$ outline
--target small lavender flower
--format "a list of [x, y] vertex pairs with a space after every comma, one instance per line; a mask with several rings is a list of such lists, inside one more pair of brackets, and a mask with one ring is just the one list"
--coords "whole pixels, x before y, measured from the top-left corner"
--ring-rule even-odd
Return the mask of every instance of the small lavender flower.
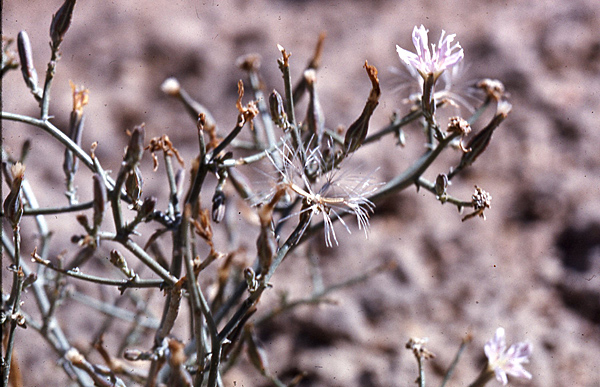
[[432, 44], [431, 51], [428, 45], [428, 30], [422, 25], [418, 28], [414, 27], [412, 35], [413, 42], [416, 49], [416, 54], [397, 46], [397, 51], [400, 58], [413, 74], [415, 69], [423, 79], [427, 79], [429, 75], [433, 74], [434, 81], [447, 69], [451, 68], [457, 64], [464, 58], [464, 54], [463, 50], [458, 42], [453, 45], [452, 44], [457, 34], [450, 34], [446, 36], [443, 29], [439, 40], [438, 45]]
[[504, 385], [508, 384], [507, 374], [520, 378], [532, 379], [532, 375], [523, 368], [523, 363], [528, 363], [533, 349], [531, 343], [521, 342], [511, 345], [507, 351], [506, 347], [505, 330], [500, 327], [496, 330], [494, 337], [485, 344], [484, 351], [488, 359], [488, 370], [494, 372], [496, 379]]

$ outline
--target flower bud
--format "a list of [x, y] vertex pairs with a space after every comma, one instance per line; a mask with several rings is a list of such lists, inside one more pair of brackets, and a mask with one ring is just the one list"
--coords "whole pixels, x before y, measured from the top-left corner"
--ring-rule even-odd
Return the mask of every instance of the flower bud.
[[446, 174], [439, 174], [436, 179], [435, 186], [436, 196], [437, 194], [438, 199], [440, 199], [446, 195], [446, 191], [448, 186], [448, 178]]
[[37, 279], [37, 274], [35, 273], [31, 273], [24, 279], [23, 284], [23, 289], [24, 289], [32, 285]]
[[124, 159], [125, 163], [131, 168], [132, 168], [140, 162], [143, 156], [145, 135], [144, 124], [135, 127], [131, 135], [130, 139]]
[[321, 144], [325, 128], [325, 120], [323, 111], [319, 101], [316, 89], [316, 71], [313, 69], [309, 69], [304, 71], [304, 79], [306, 80], [309, 94], [309, 101], [306, 122], [310, 131], [314, 134], [318, 144]]
[[362, 113], [356, 121], [348, 128], [344, 141], [344, 150], [346, 154], [356, 151], [362, 144], [367, 136], [369, 121], [374, 111], [378, 105], [379, 98], [381, 93], [379, 83], [377, 76], [377, 69], [365, 62], [365, 68], [372, 83], [372, 89], [369, 96]]
[[21, 69], [23, 76], [28, 88], [35, 93], [39, 87], [37, 85], [38, 81], [38, 76], [35, 68], [33, 63], [32, 50], [29, 38], [25, 30], [19, 32], [17, 40], [18, 49], [19, 57], [21, 65]]
[[25, 166], [18, 162], [11, 167], [11, 171], [13, 175], [13, 180], [11, 185], [11, 189], [3, 205], [4, 215], [11, 223], [13, 230], [17, 228], [23, 213], [23, 205], [21, 197], [21, 190], [24, 177]]
[[223, 220], [225, 214], [225, 210], [226, 196], [222, 190], [216, 190], [214, 195], [212, 199], [212, 218], [214, 222], [219, 223]]
[[400, 145], [401, 147], [405, 147], [406, 143], [406, 136], [404, 130], [401, 128], [399, 128], [395, 133], [397, 140], [396, 145]]
[[53, 50], [57, 50], [63, 39], [71, 23], [74, 7], [77, 0], [66, 0], [53, 17], [50, 29], [51, 42]]
[[93, 202], [93, 224], [95, 230], [100, 225], [103, 219], [106, 208], [107, 196], [107, 192], [104, 180], [100, 174], [97, 173], [93, 175], [93, 193], [94, 197]]
[[135, 203], [140, 199], [142, 192], [143, 180], [139, 168], [135, 167], [128, 175], [125, 182], [125, 189], [128, 197]]
[[269, 104], [271, 116], [273, 120], [279, 127], [284, 128], [287, 126], [287, 114], [286, 116], [283, 100], [280, 94], [275, 90], [269, 95]]
[[488, 125], [477, 133], [475, 135], [468, 143], [459, 164], [450, 174], [449, 179], [464, 168], [472, 164], [487, 148], [494, 132], [504, 120], [510, 111], [511, 111], [512, 105], [505, 101], [501, 101], [498, 103], [496, 115], [492, 119]]
[[[83, 87], [78, 87], [70, 81], [70, 84], [73, 95], [73, 109], [70, 116], [69, 129], [69, 138], [80, 147], [84, 123], [83, 107], [87, 105], [89, 99], [88, 96], [88, 90]], [[66, 148], [65, 151], [63, 166], [63, 170], [66, 176], [68, 182], [72, 181], [73, 175], [77, 172], [79, 160], [74, 155], [70, 149]]]

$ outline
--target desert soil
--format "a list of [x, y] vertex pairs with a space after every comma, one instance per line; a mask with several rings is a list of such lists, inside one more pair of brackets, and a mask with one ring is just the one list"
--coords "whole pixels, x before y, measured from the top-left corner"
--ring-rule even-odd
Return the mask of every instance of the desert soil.
[[[435, 41], [442, 29], [457, 36], [465, 52], [464, 74], [455, 84], [458, 93], [480, 78], [499, 79], [505, 84], [513, 110], [477, 163], [450, 185], [451, 194], [468, 200], [476, 184], [494, 196], [486, 220], [476, 218], [463, 223], [454, 206], [440, 204], [431, 193], [410, 188], [390, 198], [375, 211], [368, 240], [353, 226], [351, 236], [338, 228], [339, 248], [325, 248], [320, 235], [279, 269], [268, 297], [259, 303], [258, 319], [277, 299], [277, 294], [288, 292], [291, 300], [312, 290], [306, 255], [312, 255], [320, 267], [326, 285], [346, 280], [390, 259], [396, 267], [355, 286], [330, 294], [328, 304], [300, 307], [260, 328], [258, 334], [265, 346], [270, 370], [287, 383], [299, 372], [307, 372], [302, 386], [413, 386], [418, 374], [415, 360], [404, 346], [410, 337], [429, 337], [428, 348], [437, 356], [426, 364], [428, 384], [438, 384], [466, 334], [473, 337], [449, 385], [466, 386], [476, 377], [484, 363], [483, 346], [499, 326], [506, 328], [508, 342], [531, 341], [535, 350], [527, 369], [534, 375], [531, 381], [510, 380], [511, 385], [544, 386], [600, 386], [600, 170], [598, 118], [600, 103], [600, 6], [597, 0], [507, 1], [319, 1], [213, 0], [77, 2], [72, 26], [64, 41], [53, 88], [51, 111], [55, 125], [66, 128], [71, 107], [70, 80], [91, 90], [82, 145], [86, 151], [97, 140], [97, 154], [106, 170], [117, 171], [127, 138], [126, 130], [145, 121], [148, 138], [167, 133], [187, 161], [197, 154], [196, 126], [179, 103], [160, 92], [160, 85], [167, 77], [176, 76], [186, 90], [211, 111], [224, 132], [235, 124], [236, 82], [247, 77], [234, 65], [237, 57], [255, 52], [262, 57], [261, 73], [266, 90], [284, 90], [277, 64], [279, 43], [291, 52], [292, 78], [298, 79], [311, 56], [320, 31], [327, 33], [317, 85], [328, 128], [347, 127], [360, 113], [371, 86], [362, 68], [365, 60], [379, 69], [383, 97], [371, 123], [372, 130], [385, 126], [394, 111], [407, 112], [405, 80], [392, 68], [403, 68], [395, 51], [396, 44], [412, 50], [411, 33], [414, 26], [424, 24]], [[18, 123], [3, 122], [3, 146], [17, 153], [25, 139], [33, 140], [27, 173], [42, 206], [65, 204], [61, 147], [46, 134]], [[4, 1], [2, 13], [3, 35], [14, 38], [24, 28], [31, 38], [37, 70], [42, 78], [49, 53], [47, 28], [60, 0]], [[406, 129], [407, 146], [401, 149], [390, 136], [358, 153], [351, 162], [383, 182], [400, 173], [423, 152], [423, 138], [416, 125]], [[19, 330], [16, 351], [26, 386], [68, 385], [56, 355], [33, 329]], [[59, 306], [58, 319], [73, 344], [83, 350], [89, 347], [90, 334], [105, 320], [98, 312], [69, 299]], [[3, 111], [37, 115], [37, 105], [24, 85], [19, 70], [5, 75], [2, 87]], [[68, 239], [79, 230], [68, 215], [49, 220], [56, 234], [51, 245], [51, 257], [73, 248]], [[245, 359], [225, 377], [224, 386], [265, 386], [269, 384]], [[448, 153], [425, 174], [430, 180], [456, 163], [457, 153]], [[158, 195], [166, 180], [147, 170], [148, 192]], [[237, 241], [238, 247], [252, 251], [256, 233]], [[3, 257], [3, 293], [10, 289], [7, 258]], [[30, 229], [23, 249], [26, 257], [36, 244]], [[80, 181], [80, 196], [90, 195], [89, 175]], [[110, 299], [118, 297], [115, 289], [92, 295]], [[152, 342], [148, 335], [135, 348], [148, 349]], [[25, 295], [25, 309], [35, 303], [30, 295]], [[189, 333], [183, 328], [174, 333], [184, 340]], [[154, 297], [157, 312], [162, 306], [162, 297]], [[112, 356], [121, 356], [114, 347], [107, 347]], [[95, 352], [89, 359], [103, 363]]]

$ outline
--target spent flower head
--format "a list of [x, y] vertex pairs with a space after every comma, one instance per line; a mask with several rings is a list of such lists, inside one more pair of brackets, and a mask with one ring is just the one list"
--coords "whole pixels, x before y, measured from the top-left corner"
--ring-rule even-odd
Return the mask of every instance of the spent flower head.
[[532, 379], [532, 374], [525, 370], [522, 364], [528, 363], [533, 349], [531, 344], [526, 342], [521, 342], [511, 345], [507, 350], [505, 332], [504, 328], [500, 327], [496, 331], [494, 337], [487, 342], [484, 347], [484, 351], [488, 360], [488, 372], [494, 372], [496, 379], [504, 385], [508, 384], [507, 374], [519, 378]]
[[416, 49], [416, 54], [400, 47], [396, 46], [399, 57], [413, 74], [415, 69], [424, 80], [432, 74], [435, 80], [447, 69], [451, 68], [460, 62], [464, 57], [464, 52], [459, 43], [452, 44], [457, 34], [452, 34], [446, 35], [443, 29], [439, 40], [438, 45], [432, 44], [430, 49], [428, 43], [428, 30], [422, 25], [419, 27], [414, 27], [412, 35], [413, 43]]
[[311, 215], [322, 215], [324, 224], [325, 240], [326, 246], [331, 247], [338, 244], [333, 224], [334, 219], [338, 220], [350, 234], [350, 229], [342, 217], [346, 213], [356, 216], [358, 227], [364, 231], [368, 237], [369, 217], [376, 206], [368, 199], [368, 195], [374, 192], [379, 185], [374, 183], [371, 176], [353, 176], [346, 172], [340, 172], [339, 167], [329, 169], [318, 147], [301, 152], [301, 150], [294, 150], [287, 141], [283, 141], [282, 147], [277, 149], [282, 161], [282, 165], [278, 167], [271, 155], [268, 156], [278, 173], [278, 184], [269, 197], [274, 196], [277, 191], [284, 190], [289, 194], [299, 196], [304, 204], [301, 213], [311, 213]]

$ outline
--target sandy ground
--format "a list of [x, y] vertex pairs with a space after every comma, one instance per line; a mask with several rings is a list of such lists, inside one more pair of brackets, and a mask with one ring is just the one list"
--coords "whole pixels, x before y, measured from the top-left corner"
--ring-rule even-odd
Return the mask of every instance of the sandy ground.
[[[267, 89], [284, 90], [276, 63], [279, 43], [292, 52], [292, 75], [297, 80], [311, 55], [319, 33], [326, 30], [325, 50], [317, 84], [328, 127], [348, 126], [360, 113], [370, 86], [362, 67], [365, 60], [379, 68], [383, 95], [371, 128], [383, 127], [394, 110], [406, 110], [402, 80], [391, 68], [401, 68], [394, 45], [412, 49], [410, 34], [414, 25], [425, 24], [435, 37], [443, 29], [456, 35], [465, 51], [465, 73], [456, 86], [458, 91], [483, 76], [504, 81], [514, 110], [473, 168], [453, 182], [451, 193], [468, 199], [476, 183], [491, 193], [494, 199], [486, 218], [462, 223], [454, 207], [438, 203], [430, 193], [409, 189], [393, 197], [376, 210], [369, 239], [364, 241], [358, 229], [350, 236], [339, 230], [340, 248], [317, 247], [309, 251], [320, 264], [326, 285], [355, 276], [389, 258], [398, 268], [331, 296], [336, 304], [300, 308], [269, 323], [260, 330], [272, 371], [288, 382], [300, 371], [306, 372], [305, 386], [412, 386], [417, 376], [416, 363], [404, 346], [409, 337], [429, 337], [428, 348], [438, 356], [427, 364], [428, 382], [438, 384], [464, 335], [474, 335], [450, 385], [463, 386], [473, 381], [484, 363], [483, 345], [500, 325], [506, 329], [509, 343], [526, 340], [534, 345], [534, 354], [527, 368], [533, 375], [532, 381], [510, 380], [513, 385], [544, 386], [600, 386], [600, 173], [598, 117], [600, 102], [600, 5], [597, 0], [507, 1], [219, 1], [212, 0], [152, 1], [129, 0], [113, 2], [78, 2], [72, 27], [63, 43], [54, 86], [51, 112], [58, 127], [66, 127], [71, 104], [68, 79], [91, 90], [83, 146], [87, 150], [93, 141], [100, 143], [96, 153], [107, 170], [117, 171], [126, 139], [125, 130], [145, 121], [149, 137], [167, 133], [188, 161], [197, 152], [196, 128], [179, 103], [160, 93], [161, 82], [174, 75], [191, 94], [210, 109], [222, 129], [235, 125], [236, 81], [246, 76], [235, 66], [236, 57], [253, 52], [262, 55], [262, 76]], [[45, 134], [20, 124], [3, 122], [4, 145], [15, 152], [28, 137], [34, 141], [27, 172], [43, 207], [64, 202], [61, 167], [62, 149]], [[60, 1], [4, 1], [3, 34], [12, 38], [23, 28], [31, 38], [38, 72], [42, 78], [49, 53], [47, 30]], [[422, 137], [414, 126], [407, 130], [407, 148], [399, 148], [391, 137], [359, 153], [353, 162], [365, 170], [376, 170], [376, 178], [382, 182], [398, 174], [422, 153]], [[18, 331], [17, 352], [27, 386], [67, 384], [55, 355], [33, 330]], [[273, 279], [274, 288], [259, 306], [259, 314], [269, 309], [279, 291], [299, 298], [311, 288], [305, 249], [285, 263]], [[72, 301], [66, 301], [57, 314], [72, 343], [84, 348], [89, 344], [89, 335], [103, 320], [98, 313]], [[36, 115], [36, 104], [24, 86], [18, 70], [4, 77], [1, 98], [5, 111]], [[225, 386], [269, 385], [245, 360], [225, 378]], [[75, 228], [63, 215], [49, 221], [57, 231], [50, 255], [60, 255]], [[426, 176], [431, 179], [455, 163], [457, 155], [449, 155], [435, 164]], [[160, 174], [146, 173], [150, 194], [164, 183]], [[80, 183], [80, 196], [90, 195], [89, 184]], [[10, 275], [3, 273], [3, 292], [10, 288]], [[252, 250], [254, 236], [238, 245]], [[35, 244], [30, 237], [23, 250], [30, 253]], [[147, 338], [138, 347], [150, 346]], [[117, 297], [111, 291], [102, 297]]]

